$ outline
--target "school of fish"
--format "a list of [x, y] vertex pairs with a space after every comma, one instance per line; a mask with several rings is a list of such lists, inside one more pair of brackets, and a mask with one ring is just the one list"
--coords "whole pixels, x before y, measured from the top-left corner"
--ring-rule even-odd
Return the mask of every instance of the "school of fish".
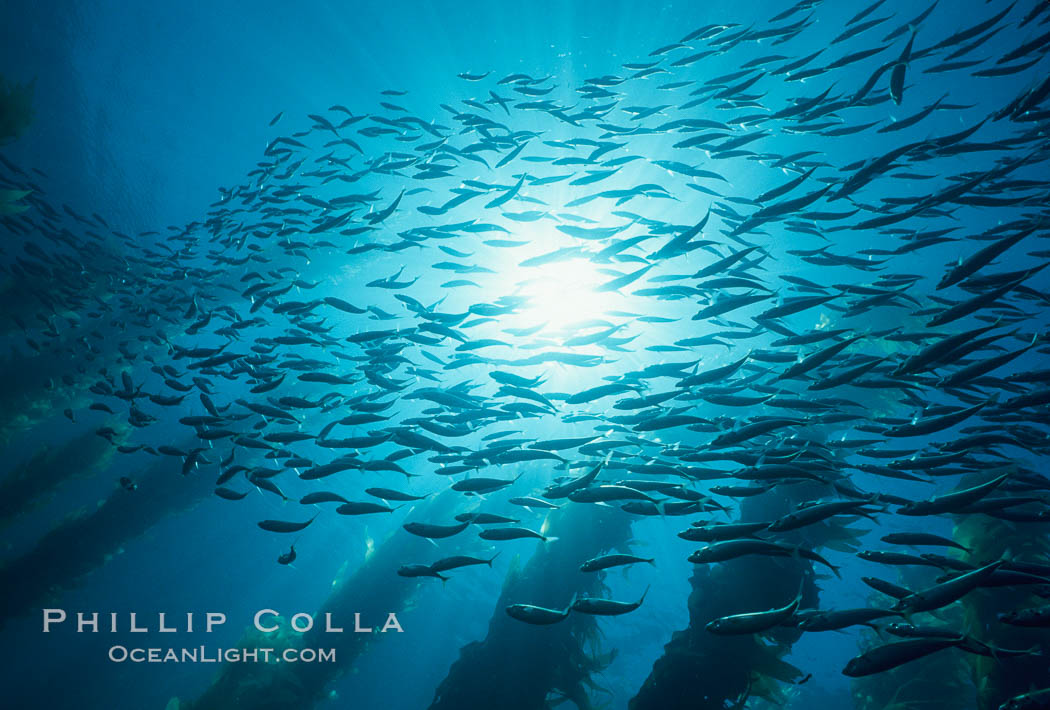
[[[309, 525], [336, 516], [394, 515], [403, 534], [433, 539], [436, 560], [405, 560], [399, 575], [454, 581], [457, 567], [488, 565], [506, 545], [557, 544], [542, 527], [548, 510], [567, 506], [612, 505], [634, 516], [681, 516], [681, 555], [700, 566], [752, 555], [805, 558], [837, 578], [844, 557], [857, 552], [873, 572], [863, 580], [886, 597], [881, 608], [801, 609], [799, 599], [709, 623], [713, 634], [757, 634], [786, 623], [812, 633], [875, 623], [896, 637], [842, 663], [850, 677], [878, 673], [947, 649], [999, 657], [1039, 651], [989, 648], [978, 631], [939, 626], [930, 615], [979, 589], [1028, 585], [1050, 598], [1050, 559], [977, 559], [933, 523], [987, 515], [1044, 534], [1050, 521], [1050, 485], [1040, 461], [1050, 450], [1050, 368], [1046, 368], [1050, 218], [1049, 4], [1042, 2], [988, 3], [986, 16], [948, 18], [951, 4], [937, 0], [906, 17], [856, 4], [831, 43], [807, 41], [832, 4], [803, 0], [761, 24], [704, 24], [610, 74], [568, 84], [556, 76], [465, 71], [454, 78], [459, 96], [437, 106], [414, 106], [410, 92], [386, 90], [375, 107], [333, 107], [310, 115], [305, 128], [273, 138], [243, 184], [226, 189], [200, 221], [134, 236], [112, 229], [102, 216], [50, 204], [36, 174], [1, 157], [5, 203], [3, 272], [36, 301], [36, 320], [17, 317], [16, 349], [53, 358], [60, 386], [84, 388], [89, 398], [63, 413], [72, 421], [88, 420], [124, 456], [174, 458], [185, 476], [214, 478], [215, 496], [260, 510], [258, 524], [289, 564], [310, 545]], [[563, 610], [519, 602], [505, 612], [525, 624], [554, 625], [572, 614], [621, 615], [640, 608], [639, 600], [576, 598]], [[735, 504], [752, 496], [776, 496], [802, 483], [820, 485], [825, 493], [776, 520], [740, 522]], [[873, 526], [844, 547], [823, 549], [797, 542], [808, 527], [842, 523]], [[460, 493], [472, 510], [441, 521], [418, 517], [414, 504], [446, 487]], [[936, 567], [944, 574], [932, 587], [910, 590], [882, 578], [908, 564]], [[579, 562], [587, 573], [660, 561], [617, 552]], [[1050, 626], [1050, 608], [1002, 608], [1001, 624]], [[442, 554], [444, 538], [475, 536], [477, 556]], [[999, 33], [1017, 37], [1016, 50], [989, 57], [986, 40]], [[927, 27], [933, 13], [959, 30], [946, 36]], [[1036, 692], [1002, 707], [1046, 707]], [[716, 77], [705, 67], [716, 59], [738, 68]], [[293, 119], [278, 113], [269, 124], [276, 131]], [[119, 483], [136, 496], [133, 476]]]

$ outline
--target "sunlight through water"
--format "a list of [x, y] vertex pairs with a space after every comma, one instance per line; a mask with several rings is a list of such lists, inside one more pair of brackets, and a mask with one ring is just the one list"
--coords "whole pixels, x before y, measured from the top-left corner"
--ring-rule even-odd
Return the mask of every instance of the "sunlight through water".
[[610, 277], [603, 275], [591, 261], [581, 258], [548, 264], [531, 269], [527, 279], [520, 282], [521, 294], [528, 298], [528, 304], [521, 310], [525, 320], [537, 323], [546, 323], [549, 330], [558, 330], [574, 323], [601, 318], [621, 297], [615, 293], [604, 293], [597, 290], [599, 286], [608, 281]]

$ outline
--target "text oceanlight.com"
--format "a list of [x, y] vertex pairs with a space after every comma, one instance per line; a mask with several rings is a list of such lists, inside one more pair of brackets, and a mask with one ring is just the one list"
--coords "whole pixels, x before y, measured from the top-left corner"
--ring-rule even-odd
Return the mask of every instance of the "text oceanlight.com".
[[176, 648], [131, 648], [118, 645], [110, 648], [108, 654], [109, 661], [120, 663], [253, 663], [277, 663], [281, 662], [294, 663], [334, 663], [336, 659], [336, 648], [289, 648], [278, 650], [271, 648], [225, 648], [209, 649], [205, 646]]

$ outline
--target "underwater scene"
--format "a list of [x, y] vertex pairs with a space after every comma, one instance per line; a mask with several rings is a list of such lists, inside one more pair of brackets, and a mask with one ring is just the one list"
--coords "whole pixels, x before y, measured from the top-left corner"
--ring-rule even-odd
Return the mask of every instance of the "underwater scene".
[[623, 710], [1044, 710], [1050, 707], [1050, 8], [1047, 0], [865, 0], [424, 2], [55, 0], [0, 5], [0, 668], [5, 708], [57, 710]]

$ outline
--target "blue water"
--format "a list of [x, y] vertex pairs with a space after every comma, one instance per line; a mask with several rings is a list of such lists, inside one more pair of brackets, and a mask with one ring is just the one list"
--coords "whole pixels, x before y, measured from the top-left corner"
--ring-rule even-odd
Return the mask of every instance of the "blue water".
[[[708, 23], [763, 28], [788, 2], [282, 3], [59, 2], [0, 8], [0, 74], [9, 81], [35, 81], [33, 123], [0, 156], [34, 174], [48, 204], [98, 216], [141, 246], [163, 241], [149, 234], [204, 221], [224, 190], [247, 184], [272, 139], [311, 129], [310, 113], [343, 119], [330, 105], [381, 115], [380, 100], [459, 131], [445, 103], [524, 131], [537, 131], [520, 157], [586, 155], [541, 143], [600, 135], [592, 120], [580, 128], [533, 111], [465, 108], [462, 99], [485, 100], [505, 75], [553, 76], [549, 99], [574, 110], [616, 102], [603, 124], [655, 127], [677, 118], [726, 119], [778, 111], [792, 99], [853, 94], [880, 64], [898, 56], [909, 33], [894, 38], [884, 53], [800, 82], [769, 75], [749, 90], [755, 105], [729, 109], [713, 98], [693, 109], [678, 109], [705, 80], [735, 73], [748, 60], [777, 54], [769, 69], [825, 48], [816, 66], [869, 47], [928, 6], [888, 0], [866, 19], [891, 19], [845, 42], [828, 45], [867, 3], [824, 2], [778, 24], [814, 19], [801, 35], [783, 44], [749, 43], [662, 74], [609, 88], [623, 96], [587, 100], [574, 91], [590, 78], [633, 74], [622, 63], [657, 61], [649, 53]], [[889, 101], [840, 113], [843, 126], [879, 121], [878, 126], [841, 138], [783, 131], [760, 124], [736, 127], [734, 135], [769, 130], [769, 136], [741, 147], [762, 156], [712, 157], [701, 150], [672, 147], [690, 134], [614, 135], [599, 139], [625, 144], [602, 158], [639, 155], [608, 180], [576, 187], [564, 181], [522, 192], [545, 202], [504, 204], [503, 211], [547, 210], [593, 221], [514, 221], [482, 207], [497, 191], [431, 221], [415, 208], [443, 204], [459, 181], [376, 174], [357, 184], [311, 185], [296, 192], [324, 199], [381, 189], [373, 211], [387, 207], [403, 188], [420, 187], [374, 235], [388, 245], [402, 229], [474, 219], [509, 231], [460, 234], [419, 248], [349, 257], [344, 251], [369, 237], [341, 237], [338, 250], [311, 252], [309, 262], [268, 244], [270, 263], [227, 266], [204, 282], [244, 290], [243, 274], [291, 266], [321, 286], [288, 298], [336, 297], [398, 315], [397, 321], [354, 319], [331, 312], [341, 337], [360, 329], [402, 328], [416, 321], [394, 294], [407, 294], [447, 314], [523, 291], [534, 304], [468, 331], [471, 338], [509, 339], [504, 330], [548, 323], [548, 344], [574, 336], [574, 323], [599, 318], [630, 322], [616, 337], [635, 336], [619, 350], [587, 345], [576, 350], [606, 358], [597, 368], [547, 364], [513, 371], [548, 377], [542, 392], [572, 393], [656, 363], [702, 361], [702, 370], [727, 364], [781, 336], [662, 352], [659, 346], [729, 330], [777, 301], [727, 315], [730, 324], [691, 320], [696, 300], [658, 300], [630, 294], [656, 276], [689, 274], [710, 261], [710, 251], [656, 267], [639, 282], [616, 293], [595, 293], [606, 280], [644, 264], [570, 260], [535, 271], [520, 261], [569, 245], [594, 246], [555, 230], [555, 225], [622, 226], [617, 210], [691, 227], [717, 202], [745, 215], [756, 209], [686, 187], [688, 183], [751, 199], [798, 175], [769, 166], [777, 157], [818, 150], [818, 178], [845, 178], [844, 168], [910, 142], [945, 136], [972, 126], [1046, 78], [1046, 57], [1017, 74], [982, 79], [970, 74], [1046, 31], [1046, 15], [1019, 29], [1034, 2], [1019, 2], [997, 32], [964, 57], [987, 59], [975, 68], [924, 74], [939, 58], [918, 59], [909, 68], [902, 105]], [[222, 611], [230, 621], [205, 640], [211, 646], [236, 646], [257, 609], [313, 613], [332, 592], [332, 581], [356, 569], [377, 545], [414, 517], [412, 504], [389, 515], [345, 517], [326, 509], [302, 536], [292, 568], [275, 561], [298, 536], [262, 532], [258, 520], [309, 518], [298, 504], [255, 489], [240, 503], [209, 496], [160, 520], [33, 613], [4, 622], [0, 658], [11, 708], [164, 708], [171, 698], [193, 699], [210, 686], [216, 664], [113, 665], [104, 655], [111, 644], [139, 642], [130, 634], [40, 634], [40, 608], [177, 613]], [[965, 292], [932, 290], [947, 265], [985, 245], [980, 235], [998, 225], [1045, 215], [1045, 184], [999, 196], [1031, 195], [1027, 204], [997, 207], [966, 206], [891, 226], [911, 231], [955, 228], [952, 242], [894, 256], [883, 271], [812, 264], [795, 252], [819, 249], [876, 262], [902, 243], [892, 234], [837, 228], [858, 222], [883, 198], [916, 198], [944, 190], [955, 177], [1031, 151], [1034, 159], [1010, 178], [1045, 182], [1046, 138], [1009, 145], [1023, 130], [1045, 130], [1046, 117], [1027, 123], [991, 121], [972, 140], [992, 147], [908, 165], [897, 171], [919, 175], [876, 178], [853, 197], [808, 208], [838, 212], [864, 207], [859, 215], [823, 222], [826, 240], [767, 223], [764, 235], [741, 234], [776, 255], [753, 270], [781, 298], [798, 295], [777, 275], [795, 275], [822, 284], [869, 284], [887, 272], [923, 277], [907, 292], [931, 308], [930, 294], [961, 300]], [[399, 616], [406, 633], [385, 635], [326, 690], [320, 707], [425, 708], [463, 646], [485, 637], [505, 576], [544, 543], [525, 541], [474, 546], [473, 554], [501, 552], [493, 566], [458, 569], [446, 585], [428, 579]], [[606, 575], [609, 599], [636, 600], [651, 586], [640, 610], [599, 622], [602, 649], [619, 651], [593, 696], [598, 707], [621, 708], [637, 693], [673, 632], [687, 626], [691, 544], [674, 535], [697, 516], [638, 518], [631, 529], [632, 552], [658, 561]], [[90, 511], [112, 494], [120, 476], [138, 477], [154, 459], [137, 452], [65, 481], [41, 505], [5, 524], [3, 561], [16, 560], [73, 511]], [[793, 707], [853, 707], [849, 682], [840, 669], [858, 650], [859, 632], [806, 634], [786, 658], [813, 678], [787, 690]], [[887, 330], [923, 331], [917, 307], [901, 302], [839, 323], [840, 313], [820, 307], [785, 319], [795, 333], [838, 326], [869, 337], [858, 351], [897, 360], [916, 346], [870, 336]], [[45, 446], [54, 446], [106, 423], [86, 410], [91, 397], [78, 399], [76, 424], [57, 407], [3, 442], [10, 470]], [[864, 418], [917, 416], [921, 406], [971, 404], [929, 387], [910, 398], [904, 390], [832, 390]], [[824, 550], [843, 575], [819, 582], [821, 608], [864, 606], [874, 596], [858, 578], [887, 571], [843, 551]], [[917, 50], [992, 16], [1005, 2], [942, 2], [918, 30]], [[523, 478], [485, 502], [537, 529], [545, 518], [505, 504], [512, 495], [537, 495], [557, 472], [545, 463], [490, 468], [481, 475]], [[340, 474], [338, 490], [359, 501], [364, 483], [434, 494], [449, 485], [422, 456], [408, 459], [421, 478], [348, 471]], [[589, 435], [596, 420], [548, 417], [495, 424], [454, 444], [481, 446], [480, 436], [504, 428], [538, 439]], [[1000, 310], [1012, 349], [1045, 332], [1047, 277], [1025, 281], [1043, 300], [1014, 301], [1023, 311]], [[523, 170], [537, 177], [594, 168], [519, 160], [497, 170], [464, 161], [453, 172], [457, 179], [512, 185]], [[189, 432], [177, 417], [205, 413], [193, 391], [180, 412], [148, 409], [161, 420], [132, 434], [128, 442], [180, 445]], [[917, 499], [956, 487], [958, 476], [921, 484], [856, 474], [850, 480], [860, 488]], [[636, 197], [620, 207], [603, 198], [569, 209], [563, 205], [581, 196], [655, 181], [676, 198]], [[1045, 262], [1044, 228], [981, 274], [1026, 268]], [[869, 548], [886, 532], [915, 529], [952, 535], [947, 518], [916, 521], [886, 513], [863, 539]], [[951, 104], [901, 132], [877, 133], [876, 128], [911, 116], [945, 95]], [[483, 364], [439, 374], [441, 387], [471, 380], [492, 389]], [[724, 180], [691, 179], [651, 164], [660, 159], [678, 161], [723, 175]], [[650, 434], [661, 444], [704, 445], [712, 436], [677, 428]], [[405, 291], [381, 291], [364, 284], [402, 270], [420, 282]], [[373, 157], [391, 151], [412, 152], [416, 143], [356, 137]], [[736, 251], [742, 244], [725, 236], [727, 216], [716, 211], [704, 236]], [[214, 379], [219, 404], [248, 396], [245, 381]], [[288, 321], [262, 310], [266, 323], [250, 330], [253, 340], [282, 335]], [[1044, 344], [996, 374], [1045, 368]], [[868, 439], [857, 420], [821, 430], [829, 438]], [[291, 498], [337, 485], [310, 486], [285, 471], [280, 483]], [[703, 405], [693, 415], [739, 419], [760, 412]], [[1009, 452], [1017, 464], [1042, 472], [1043, 449]], [[431, 267], [442, 260], [478, 265], [495, 273], [457, 274]], [[201, 636], [149, 634], [151, 645], [204, 643]], [[305, 441], [287, 448], [323, 463], [334, 453]], [[426, 416], [427, 401], [399, 400], [396, 417]], [[615, 414], [605, 398], [576, 409], [597, 418]], [[539, 349], [479, 350], [483, 356], [523, 359]], [[622, 108], [663, 106], [663, 112], [636, 122]], [[303, 171], [327, 149], [314, 130]], [[17, 332], [10, 330], [3, 345], [32, 361]], [[937, 332], [954, 333], [986, 324], [970, 316]], [[179, 337], [183, 346], [220, 344], [221, 336]], [[484, 247], [482, 239], [527, 241], [515, 249]], [[441, 288], [443, 281], [476, 278], [481, 288]], [[1045, 405], [1029, 413], [1032, 425], [1045, 435]], [[209, 478], [230, 444], [224, 441], [210, 456]], [[663, 54], [661, 68], [704, 46]], [[187, 263], [211, 269], [205, 245]], [[136, 384], [150, 377], [147, 362], [132, 364]], [[74, 355], [63, 365], [51, 363], [56, 379], [79, 363]], [[644, 314], [680, 319], [670, 324], [634, 321]], [[436, 249], [440, 243], [475, 255], [459, 259]], [[317, 416], [301, 427], [315, 433], [332, 418]], [[660, 235], [634, 253], [647, 255], [667, 238]], [[671, 91], [656, 87], [679, 79], [697, 83]], [[786, 197], [797, 197], [822, 185], [812, 180]], [[943, 443], [960, 434], [954, 429], [931, 439]], [[477, 83], [456, 75], [493, 73]], [[316, 398], [330, 387], [295, 392]], [[375, 458], [402, 447], [384, 444]], [[417, 367], [440, 369], [413, 355]], [[888, 72], [872, 94], [886, 91]], [[994, 386], [974, 395], [990, 400]]]

